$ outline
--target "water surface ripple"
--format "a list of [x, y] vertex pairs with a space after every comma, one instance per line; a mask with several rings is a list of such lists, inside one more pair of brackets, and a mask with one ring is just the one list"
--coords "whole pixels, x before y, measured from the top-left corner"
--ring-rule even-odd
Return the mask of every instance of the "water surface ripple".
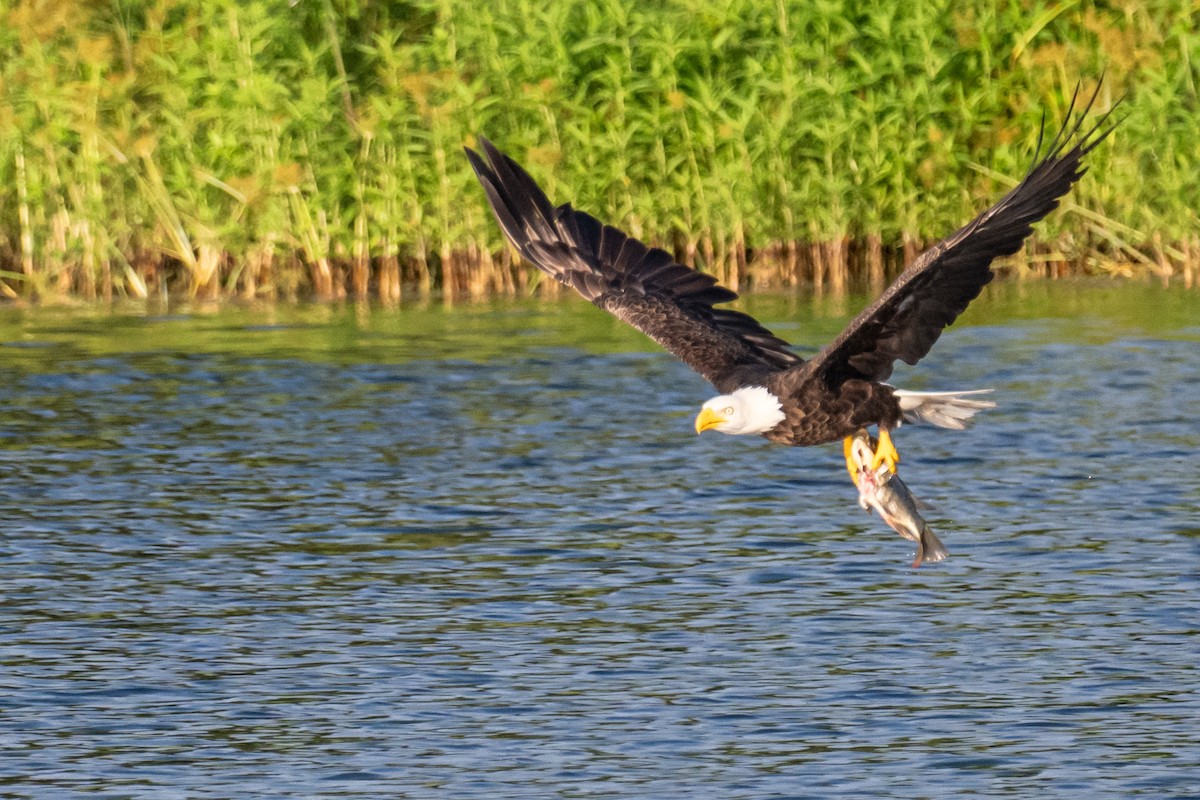
[[[1199, 329], [1185, 313], [1151, 322], [1123, 313], [1036, 313], [1004, 294], [942, 340], [929, 363], [895, 377], [911, 388], [995, 388], [1000, 405], [967, 434], [905, 427], [898, 435], [905, 477], [953, 554], [947, 562], [911, 570], [912, 546], [857, 508], [836, 447], [799, 450], [690, 431], [691, 417], [711, 390], [682, 366], [576, 304], [367, 312], [311, 309], [264, 325], [250, 312], [159, 318], [19, 315], [3, 318], [0, 455], [4, 478], [0, 551], [0, 797], [811, 798], [1028, 797], [1200, 798], [1200, 629]], [[815, 346], [845, 317], [842, 309], [785, 331]], [[767, 318], [781, 330], [810, 312], [763, 302]], [[1073, 289], [1069, 299], [1086, 307], [1089, 289]]]

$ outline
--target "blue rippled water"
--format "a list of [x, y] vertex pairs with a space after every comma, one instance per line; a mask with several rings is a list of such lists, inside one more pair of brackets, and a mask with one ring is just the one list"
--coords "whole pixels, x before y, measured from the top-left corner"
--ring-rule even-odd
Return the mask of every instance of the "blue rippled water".
[[[0, 387], [0, 591], [0, 797], [635, 798], [1200, 798], [1200, 472], [1200, 318], [1195, 294], [1106, 287], [998, 288], [919, 365], [896, 376], [910, 388], [995, 388], [1000, 405], [967, 434], [905, 427], [897, 438], [909, 487], [938, 508], [928, 516], [953, 553], [945, 563], [910, 569], [913, 547], [859, 509], [836, 447], [799, 450], [690, 431], [692, 415], [711, 390], [684, 367], [581, 303], [383, 310], [240, 310], [166, 317], [0, 311], [5, 380]], [[814, 347], [856, 309], [763, 298], [752, 308], [785, 336]]]

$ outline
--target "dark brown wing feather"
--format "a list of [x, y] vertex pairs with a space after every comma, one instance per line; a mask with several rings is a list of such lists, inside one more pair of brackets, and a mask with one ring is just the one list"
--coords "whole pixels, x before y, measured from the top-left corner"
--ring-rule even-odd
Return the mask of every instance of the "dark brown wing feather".
[[555, 207], [533, 180], [517, 163], [480, 137], [485, 159], [470, 149], [465, 150], [505, 236], [527, 260], [552, 277], [578, 291], [585, 298], [648, 335], [723, 391], [730, 391], [765, 374], [802, 364], [802, 359], [748, 314], [712, 306], [736, 299], [737, 294], [719, 285], [715, 278], [674, 262], [664, 250], [652, 248], [566, 204]]
[[926, 355], [940, 335], [995, 276], [990, 267], [995, 258], [1015, 254], [1032, 231], [1032, 225], [1058, 207], [1060, 199], [1087, 170], [1080, 163], [1116, 126], [1105, 126], [1111, 110], [1081, 136], [1076, 137], [1096, 97], [1095, 92], [1076, 120], [1072, 121], [1078, 88], [1061, 129], [1041, 159], [1036, 161], [1021, 183], [995, 204], [951, 236], [923, 252], [877, 301], [853, 319], [836, 340], [805, 365], [804, 376], [820, 377], [831, 387], [850, 379], [883, 381], [890, 377], [896, 359], [912, 365]]

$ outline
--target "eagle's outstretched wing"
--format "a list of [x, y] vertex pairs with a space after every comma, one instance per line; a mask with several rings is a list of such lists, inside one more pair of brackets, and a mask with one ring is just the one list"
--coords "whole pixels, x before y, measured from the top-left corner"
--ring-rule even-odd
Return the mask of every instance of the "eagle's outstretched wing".
[[949, 326], [994, 276], [990, 267], [995, 258], [1015, 254], [1032, 231], [1033, 225], [1059, 206], [1059, 200], [1086, 171], [1081, 160], [1114, 130], [1116, 123], [1107, 125], [1112, 108], [1080, 136], [1082, 127], [1099, 91], [1099, 85], [1077, 118], [1072, 120], [1079, 92], [1077, 89], [1060, 130], [1042, 157], [1040, 135], [1034, 164], [1019, 185], [957, 232], [923, 252], [874, 303], [852, 320], [835, 341], [805, 364], [804, 378], [819, 378], [834, 387], [851, 378], [882, 382], [890, 377], [896, 359], [912, 365], [926, 355], [945, 327]]
[[467, 147], [466, 153], [505, 235], [522, 256], [553, 278], [577, 290], [582, 296], [649, 336], [723, 391], [731, 391], [765, 373], [800, 365], [802, 361], [785, 343], [745, 313], [712, 307], [737, 298], [736, 293], [719, 285], [715, 278], [676, 263], [664, 249], [652, 248], [568, 204], [555, 207], [524, 169], [480, 136], [484, 158]]

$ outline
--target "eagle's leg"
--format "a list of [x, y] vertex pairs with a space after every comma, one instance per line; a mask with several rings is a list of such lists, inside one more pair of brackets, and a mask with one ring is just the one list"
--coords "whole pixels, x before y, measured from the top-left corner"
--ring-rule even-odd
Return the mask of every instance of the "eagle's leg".
[[871, 462], [871, 471], [876, 470], [882, 464], [886, 463], [891, 472], [895, 473], [900, 457], [893, 444], [888, 430], [880, 425], [878, 439], [878, 444]]
[[855, 436], [849, 436], [844, 438], [844, 453], [847, 469], [853, 483], [857, 485], [857, 480], [858, 466], [853, 456], [853, 449], [852, 447]]

